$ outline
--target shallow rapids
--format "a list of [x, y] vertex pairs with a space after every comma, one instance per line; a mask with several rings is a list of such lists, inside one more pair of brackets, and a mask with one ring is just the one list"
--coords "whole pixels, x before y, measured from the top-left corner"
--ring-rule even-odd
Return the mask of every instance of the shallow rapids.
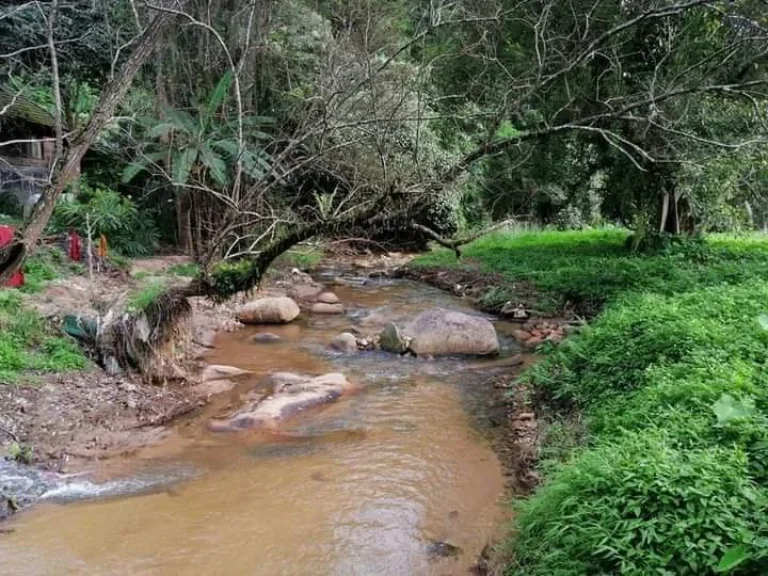
[[[341, 356], [326, 351], [331, 338], [355, 325], [356, 319], [374, 310], [400, 322], [431, 306], [468, 309], [462, 301], [430, 288], [409, 282], [385, 283], [375, 286], [336, 286], [332, 288], [348, 308], [347, 316], [305, 317], [292, 325], [247, 329], [219, 336], [207, 361], [253, 371], [233, 391], [216, 398], [202, 414], [177, 425], [170, 439], [133, 457], [101, 467], [95, 479], [78, 484], [97, 493], [99, 487], [124, 482], [130, 495], [105, 494], [107, 498], [76, 502], [43, 502], [6, 525], [9, 533], [0, 535], [0, 572], [10, 574], [218, 575], [327, 574], [466, 574], [503, 522], [504, 482], [500, 463], [481, 432], [484, 410], [490, 397], [482, 367], [492, 361], [423, 360], [380, 353]], [[342, 371], [361, 391], [289, 422], [279, 433], [213, 434], [206, 429], [209, 419], [237, 408], [243, 395], [254, 388], [262, 375], [275, 371], [315, 373]], [[271, 332], [281, 337], [277, 342], [254, 342], [256, 332]], [[88, 496], [66, 486], [57, 489], [61, 498]], [[511, 345], [499, 332], [507, 355]]]

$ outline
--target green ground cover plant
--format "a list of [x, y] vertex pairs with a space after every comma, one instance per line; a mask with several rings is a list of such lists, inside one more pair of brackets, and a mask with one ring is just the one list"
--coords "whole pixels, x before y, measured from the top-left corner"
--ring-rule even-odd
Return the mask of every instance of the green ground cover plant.
[[0, 290], [0, 384], [17, 383], [34, 380], [35, 375], [43, 373], [63, 372], [85, 368], [87, 364], [87, 359], [74, 341], [52, 328], [38, 313], [24, 306], [23, 297], [17, 290]]
[[[518, 504], [511, 536], [505, 546], [512, 559], [505, 571], [511, 575], [652, 574], [768, 574], [768, 315], [768, 240], [761, 237], [721, 237], [662, 245], [643, 255], [629, 252], [624, 232], [597, 231], [486, 237], [465, 249], [466, 261], [458, 264], [448, 251], [432, 253], [416, 262], [421, 266], [475, 266], [484, 271], [501, 272], [512, 281], [530, 281], [543, 297], [603, 309], [587, 328], [566, 340], [559, 348], [547, 350], [545, 358], [521, 377], [557, 416], [556, 433], [545, 435], [544, 483], [532, 497]], [[561, 424], [576, 413], [586, 430], [585, 440], [576, 445]]]

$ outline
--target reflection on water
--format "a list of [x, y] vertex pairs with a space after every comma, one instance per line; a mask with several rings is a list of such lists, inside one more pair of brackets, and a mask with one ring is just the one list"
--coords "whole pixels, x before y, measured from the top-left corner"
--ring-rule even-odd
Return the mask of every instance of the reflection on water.
[[[503, 478], [497, 458], [472, 426], [466, 407], [482, 407], [481, 377], [474, 369], [483, 362], [444, 360], [430, 362], [375, 353], [348, 357], [330, 354], [325, 347], [333, 336], [355, 324], [354, 318], [347, 317], [309, 318], [289, 326], [269, 327], [282, 341], [266, 344], [253, 342], [254, 328], [220, 336], [210, 362], [234, 365], [255, 372], [255, 378], [214, 402], [205, 415], [180, 425], [175, 439], [121, 465], [119, 475], [130, 469], [134, 479], [147, 477], [160, 465], [195, 472], [191, 479], [149, 493], [66, 505], [44, 504], [16, 519], [13, 534], [0, 535], [1, 572], [11, 574], [266, 574], [465, 574], [502, 521], [499, 499], [503, 494]], [[360, 385], [361, 391], [322, 410], [301, 417], [276, 434], [254, 433], [215, 435], [206, 431], [206, 419], [237, 407], [240, 398], [262, 375], [277, 369], [316, 374], [338, 369]], [[429, 306], [465, 307], [462, 302], [435, 290], [408, 283], [384, 283], [376, 287], [334, 287], [335, 292], [352, 308], [378, 311], [401, 323]], [[446, 542], [461, 549], [457, 557], [429, 558], [436, 542]]]

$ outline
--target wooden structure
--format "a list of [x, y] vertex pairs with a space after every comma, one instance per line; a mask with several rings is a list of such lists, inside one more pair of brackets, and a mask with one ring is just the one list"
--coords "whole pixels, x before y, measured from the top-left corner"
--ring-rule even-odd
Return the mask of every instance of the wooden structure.
[[48, 180], [55, 150], [54, 119], [50, 113], [27, 97], [7, 86], [0, 85], [0, 146], [0, 205], [5, 207], [16, 204], [25, 218], [31, 210]]

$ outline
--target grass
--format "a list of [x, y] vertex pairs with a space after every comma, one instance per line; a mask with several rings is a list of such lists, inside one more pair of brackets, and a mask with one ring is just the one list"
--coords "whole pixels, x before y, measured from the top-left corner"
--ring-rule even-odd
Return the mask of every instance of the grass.
[[[758, 237], [717, 237], [667, 246], [649, 255], [633, 255], [624, 250], [625, 233], [616, 230], [573, 233], [548, 233], [487, 237], [465, 248], [466, 260], [483, 271], [500, 272], [512, 282], [531, 282], [545, 299], [603, 310], [586, 330], [570, 338], [522, 376], [536, 394], [558, 413], [561, 421], [545, 434], [542, 469], [547, 479], [532, 498], [518, 504], [512, 535], [505, 546], [515, 560], [505, 571], [513, 575], [652, 574], [764, 574], [768, 565], [768, 315], [768, 240]], [[420, 258], [418, 266], [468, 266], [442, 251]], [[576, 413], [585, 428], [574, 436], [563, 423]]]
[[324, 257], [324, 252], [321, 246], [311, 245], [299, 245], [286, 252], [279, 257], [276, 263], [289, 267], [294, 267], [304, 271], [313, 269]]
[[192, 278], [197, 277], [200, 273], [200, 266], [195, 263], [180, 263], [170, 266], [167, 270], [167, 274], [176, 276]]
[[42, 291], [50, 281], [72, 274], [81, 274], [85, 271], [82, 265], [68, 259], [64, 252], [56, 248], [41, 247], [24, 262], [23, 270], [25, 277], [25, 284], [20, 290], [25, 293], [36, 293]]
[[14, 290], [0, 290], [0, 383], [21, 383], [33, 380], [36, 375], [43, 373], [63, 372], [84, 368], [87, 364], [87, 360], [75, 342], [55, 330], [36, 312], [24, 307], [22, 294]]
[[663, 294], [675, 294], [713, 285], [736, 283], [751, 278], [768, 278], [768, 243], [753, 237], [733, 238], [719, 237], [704, 245], [696, 243], [671, 247], [650, 256], [630, 253], [625, 247], [627, 232], [616, 229], [579, 232], [543, 232], [512, 235], [498, 234], [485, 237], [465, 247], [461, 262], [449, 250], [436, 250], [415, 260], [412, 265], [426, 267], [478, 269], [484, 272], [500, 272], [512, 282], [526, 281], [534, 285], [546, 308], [551, 301], [558, 308], [570, 303], [582, 311], [590, 312], [602, 309], [607, 302], [622, 294], [645, 291]]
[[127, 305], [130, 310], [143, 310], [147, 308], [156, 301], [159, 296], [162, 295], [168, 286], [168, 282], [162, 278], [153, 278], [143, 287], [129, 297]]

